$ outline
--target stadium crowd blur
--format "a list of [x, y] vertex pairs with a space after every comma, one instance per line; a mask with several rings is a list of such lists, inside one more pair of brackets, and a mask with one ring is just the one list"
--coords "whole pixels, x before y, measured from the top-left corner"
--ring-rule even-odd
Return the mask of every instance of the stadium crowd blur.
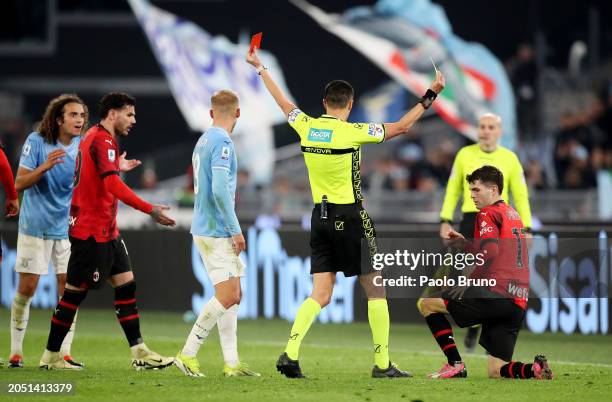
[[[612, 170], [612, 79], [609, 54], [605, 54], [601, 63], [603, 74], [583, 80], [578, 84], [572, 82], [571, 63], [558, 62], [546, 68], [565, 78], [566, 90], [562, 97], [551, 89], [557, 85], [545, 84], [537, 64], [537, 54], [532, 43], [524, 43], [517, 46], [515, 54], [506, 61], [505, 66], [515, 92], [518, 132], [516, 151], [524, 167], [525, 177], [532, 194], [548, 190], [589, 190], [598, 187], [598, 172]], [[439, 131], [445, 131], [432, 142], [423, 128], [424, 123], [419, 123], [410, 132], [386, 145], [379, 151], [376, 146], [364, 147], [362, 167], [362, 186], [367, 199], [374, 194], [443, 194], [457, 150], [471, 142], [445, 123], [437, 125]], [[263, 209], [270, 213], [282, 214], [297, 207], [307, 210], [310, 201], [306, 170], [301, 161], [300, 170], [285, 171], [284, 167], [275, 169], [272, 183], [266, 186], [254, 183], [248, 171], [239, 171], [237, 198], [238, 203], [245, 199], [263, 199]], [[17, 164], [22, 144], [32, 128], [32, 123], [37, 116], [20, 116], [16, 111], [23, 110], [23, 106], [10, 102], [25, 102], [24, 98], [0, 96], [0, 138], [14, 169]], [[190, 206], [193, 191], [189, 158], [183, 155], [175, 162], [159, 161], [153, 156], [132, 153], [131, 157], [140, 157], [144, 162], [140, 178], [129, 183], [140, 189], [153, 190], [163, 187], [164, 175], [160, 174], [159, 167], [183, 163], [181, 172], [187, 172], [186, 177], [174, 182], [174, 187], [179, 188], [177, 198], [179, 205]], [[117, 0], [105, 1], [61, 0], [58, 4], [63, 12], [96, 10], [130, 12], [126, 2]], [[7, 21], [8, 28], [0, 32], [0, 38], [6, 40], [6, 32], [17, 35], [22, 31], [34, 36], [45, 34], [18, 24], [18, 20]], [[7, 7], [24, 7], [25, 2], [10, 0]], [[556, 104], [553, 113], [543, 113], [543, 105]], [[569, 101], [559, 103], [557, 98], [564, 98]], [[566, 53], [566, 48], [556, 54]], [[573, 94], [580, 91], [580, 97]], [[295, 159], [300, 159], [297, 151]]]

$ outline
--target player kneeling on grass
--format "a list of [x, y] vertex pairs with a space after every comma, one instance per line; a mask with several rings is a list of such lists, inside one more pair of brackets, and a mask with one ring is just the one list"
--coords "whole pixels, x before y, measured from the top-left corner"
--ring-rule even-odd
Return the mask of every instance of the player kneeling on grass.
[[215, 325], [217, 325], [225, 362], [224, 376], [261, 376], [249, 369], [247, 365], [239, 361], [237, 349], [237, 315], [241, 296], [240, 277], [244, 276], [244, 265], [238, 256], [245, 248], [245, 241], [234, 208], [234, 202], [236, 186], [237, 162], [233, 143], [230, 137], [240, 113], [238, 96], [234, 92], [227, 90], [222, 90], [215, 93], [211, 99], [212, 110], [209, 112], [213, 120], [212, 127], [201, 136], [195, 147], [192, 158], [195, 196], [194, 213], [191, 229], [194, 241], [204, 262], [209, 276], [215, 288], [215, 294], [204, 306], [192, 329], [182, 350], [175, 358], [175, 366], [187, 375], [194, 377], [203, 377], [197, 358], [197, 352]]
[[529, 284], [529, 271], [525, 233], [519, 214], [502, 199], [503, 175], [497, 168], [485, 165], [467, 176], [472, 199], [479, 211], [477, 215], [473, 242], [469, 242], [459, 233], [453, 230], [448, 233], [448, 239], [452, 247], [474, 254], [481, 253], [484, 263], [475, 267], [469, 278], [493, 281], [494, 286], [458, 288], [445, 292], [441, 298], [424, 298], [419, 308], [433, 335], [446, 357], [448, 362], [436, 373], [429, 374], [429, 378], [446, 378], [467, 377], [467, 371], [455, 343], [451, 326], [444, 314], [449, 314], [458, 325], [463, 328], [482, 323], [482, 332], [479, 343], [488, 351], [488, 376], [492, 378], [553, 379], [553, 374], [544, 355], [537, 355], [533, 363], [528, 364], [511, 360], [518, 335], [524, 320]]
[[69, 231], [71, 250], [67, 271], [66, 287], [51, 319], [51, 327], [46, 348], [40, 361], [40, 369], [61, 369], [66, 368], [59, 352], [62, 342], [70, 329], [79, 306], [85, 298], [89, 289], [101, 288], [107, 279], [114, 289], [116, 315], [131, 348], [133, 366], [136, 370], [165, 368], [173, 363], [173, 357], [164, 357], [146, 347], [141, 335], [139, 317], [136, 301], [136, 286], [126, 246], [120, 236], [116, 221], [118, 199], [130, 206], [150, 215], [156, 222], [166, 226], [173, 226], [175, 222], [163, 213], [168, 207], [160, 205], [152, 205], [138, 197], [120, 178], [119, 151], [115, 136], [127, 136], [135, 121], [135, 100], [125, 93], [110, 93], [102, 98], [99, 105], [99, 112], [102, 119], [100, 123], [89, 129], [80, 143], [74, 176], [72, 204], [70, 208]]

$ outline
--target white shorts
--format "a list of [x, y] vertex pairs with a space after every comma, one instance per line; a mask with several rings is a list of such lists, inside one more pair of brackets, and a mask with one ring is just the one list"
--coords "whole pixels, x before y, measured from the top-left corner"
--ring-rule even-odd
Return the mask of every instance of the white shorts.
[[55, 240], [51, 239], [44, 239], [19, 233], [17, 243], [17, 252], [15, 266], [15, 271], [21, 273], [26, 273], [44, 275], [48, 273], [49, 262], [52, 262], [53, 267], [56, 274], [66, 274], [70, 253], [70, 243], [68, 239]]
[[231, 238], [219, 238], [193, 235], [194, 242], [202, 258], [211, 282], [215, 285], [228, 280], [234, 277], [243, 277], [245, 272], [245, 265], [239, 257], [235, 253], [233, 247], [233, 242]]

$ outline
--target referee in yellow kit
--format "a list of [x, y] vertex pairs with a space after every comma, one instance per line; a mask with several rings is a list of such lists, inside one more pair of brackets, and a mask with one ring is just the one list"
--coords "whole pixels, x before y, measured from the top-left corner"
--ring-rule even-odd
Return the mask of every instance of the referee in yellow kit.
[[[300, 136], [301, 147], [309, 175], [314, 205], [311, 220], [311, 273], [313, 277], [313, 289], [310, 297], [305, 300], [298, 310], [285, 351], [279, 358], [276, 364], [277, 370], [289, 378], [304, 378], [297, 358], [300, 344], [321, 309], [330, 302], [337, 272], [343, 272], [346, 277], [358, 275], [368, 299], [368, 317], [372, 333], [375, 365], [372, 370], [372, 378], [411, 377], [410, 373], [400, 370], [390, 361], [388, 352], [389, 316], [384, 286], [375, 286], [374, 279], [381, 274], [371, 268], [371, 256], [378, 252], [373, 222], [361, 204], [363, 197], [361, 191], [360, 164], [361, 158], [360, 145], [368, 143], [379, 143], [397, 136], [407, 131], [431, 105], [444, 86], [444, 78], [439, 71], [421, 101], [395, 123], [347, 123], [354, 99], [354, 90], [348, 82], [339, 80], [332, 81], [326, 85], [323, 100], [325, 114], [318, 118], [308, 116], [287, 99], [259, 59], [255, 52], [247, 54], [247, 62], [256, 68], [266, 87], [286, 116], [290, 125]], [[364, 250], [364, 267], [362, 267], [362, 238], [367, 246]]]
[[[443, 239], [453, 227], [453, 216], [459, 197], [463, 195], [462, 212], [462, 219], [459, 225], [459, 231], [465, 238], [473, 238], [475, 222], [478, 211], [470, 196], [469, 183], [465, 180], [466, 176], [484, 165], [490, 165], [499, 169], [503, 173], [504, 182], [502, 198], [509, 203], [508, 188], [512, 194], [514, 205], [522, 220], [523, 224], [529, 234], [531, 229], [531, 214], [528, 196], [528, 191], [521, 163], [516, 154], [510, 150], [497, 144], [502, 134], [501, 117], [487, 112], [480, 118], [478, 128], [478, 143], [460, 148], [456, 156], [448, 183], [440, 217], [440, 235]], [[464, 341], [465, 347], [469, 350], [473, 350], [476, 344], [479, 327], [470, 327]]]

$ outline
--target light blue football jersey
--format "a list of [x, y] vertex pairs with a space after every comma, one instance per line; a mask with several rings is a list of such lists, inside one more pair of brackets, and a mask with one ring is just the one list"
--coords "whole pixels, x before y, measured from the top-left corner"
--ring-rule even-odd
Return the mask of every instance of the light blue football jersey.
[[68, 222], [73, 186], [73, 179], [78, 151], [81, 137], [74, 137], [69, 145], [65, 146], [58, 141], [57, 144], [48, 144], [40, 134], [34, 132], [29, 135], [24, 143], [19, 163], [20, 167], [33, 170], [45, 162], [49, 153], [58, 149], [64, 150], [66, 154], [63, 158], [64, 162], [56, 165], [44, 174], [42, 178], [31, 187], [24, 191], [19, 220], [19, 232], [44, 239], [68, 239]]
[[232, 237], [231, 222], [226, 222], [213, 197], [212, 182], [212, 174], [214, 169], [225, 169], [228, 173], [228, 188], [232, 202], [232, 214], [235, 201], [235, 195], [237, 179], [237, 161], [233, 144], [226, 130], [218, 127], [210, 127], [199, 139], [195, 147], [192, 157], [195, 199], [194, 206], [194, 214], [191, 229], [193, 235], [216, 237]]

